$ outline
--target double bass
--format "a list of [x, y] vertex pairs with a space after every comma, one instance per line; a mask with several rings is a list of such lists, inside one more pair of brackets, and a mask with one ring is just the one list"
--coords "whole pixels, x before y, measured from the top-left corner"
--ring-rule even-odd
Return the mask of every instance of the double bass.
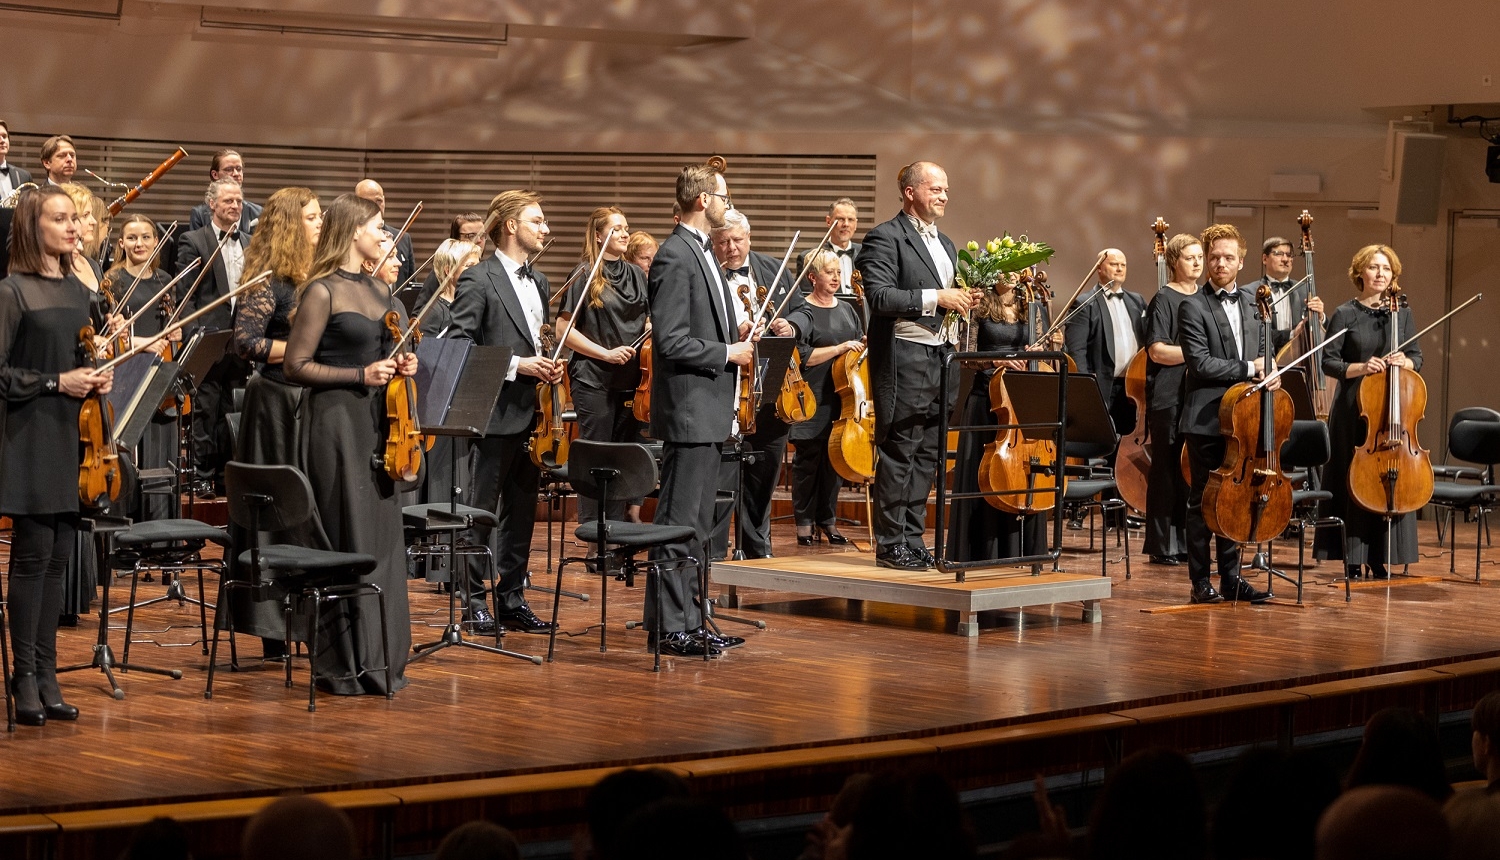
[[[838, 418], [833, 423], [827, 445], [829, 460], [835, 471], [841, 478], [855, 484], [869, 484], [874, 480], [876, 456], [874, 423], [875, 417], [869, 372], [868, 346], [846, 353], [833, 360], [831, 372], [841, 405]], [[851, 275], [851, 288], [854, 294], [862, 328], [866, 327], [861, 273], [857, 269]]]
[[[1202, 513], [1207, 527], [1216, 535], [1241, 543], [1258, 543], [1273, 539], [1287, 529], [1292, 511], [1292, 484], [1280, 468], [1280, 451], [1290, 432], [1294, 415], [1291, 397], [1284, 389], [1271, 390], [1263, 383], [1249, 382], [1236, 383], [1225, 393], [1219, 408], [1220, 431], [1226, 441], [1224, 462], [1210, 474], [1202, 496]], [[1273, 295], [1269, 284], [1262, 283], [1256, 293], [1258, 316], [1261, 321], [1262, 355], [1268, 354], [1274, 328]]]
[[[1005, 385], [1006, 368], [1001, 367], [991, 377], [988, 390], [992, 411], [1002, 428], [983, 451], [979, 467], [978, 484], [988, 503], [999, 510], [1018, 515], [1027, 515], [1052, 510], [1058, 504], [1060, 482], [1065, 484], [1055, 440], [1051, 435], [1030, 440], [1019, 428], [1003, 426], [1016, 424], [1018, 420]], [[1015, 289], [1026, 310], [1030, 331], [1039, 334], [1041, 327], [1041, 310], [1050, 298], [1045, 283], [1027, 272], [1021, 274]]]
[[[1368, 511], [1389, 518], [1412, 512], [1424, 506], [1431, 498], [1434, 487], [1434, 476], [1429, 453], [1418, 441], [1417, 426], [1425, 414], [1427, 392], [1424, 380], [1413, 370], [1388, 363], [1383, 372], [1366, 376], [1360, 383], [1359, 394], [1360, 413], [1366, 428], [1366, 439], [1354, 450], [1349, 469], [1349, 491], [1356, 504]], [[1408, 305], [1400, 287], [1392, 282], [1383, 298], [1389, 315], [1390, 355], [1399, 351], [1401, 345], [1398, 335], [1399, 311]]]
[[[1127, 369], [1125, 379], [1125, 392], [1135, 405], [1135, 424], [1131, 431], [1119, 440], [1115, 464], [1115, 478], [1119, 495], [1131, 508], [1140, 513], [1145, 513], [1151, 460], [1149, 445], [1146, 390], [1148, 363], [1147, 347], [1142, 346], [1133, 357]], [[1157, 270], [1158, 292], [1165, 288], [1170, 279], [1165, 257], [1165, 235], [1170, 225], [1159, 216], [1152, 227], [1155, 236], [1153, 252]]]
[[[1278, 351], [1277, 360], [1281, 363], [1288, 363], [1322, 343], [1324, 339], [1323, 320], [1319, 315], [1309, 313], [1300, 332]], [[1328, 421], [1335, 393], [1335, 387], [1321, 367], [1321, 362], [1313, 361], [1308, 371], [1308, 382], [1315, 413], [1319, 420]], [[1305, 279], [1309, 298], [1316, 295], [1316, 284], [1314, 274], [1314, 249], [1311, 229], [1314, 218], [1304, 209], [1298, 219], [1301, 234], [1301, 251], [1305, 261], [1306, 272]], [[1286, 301], [1292, 301], [1290, 293], [1282, 299]]]

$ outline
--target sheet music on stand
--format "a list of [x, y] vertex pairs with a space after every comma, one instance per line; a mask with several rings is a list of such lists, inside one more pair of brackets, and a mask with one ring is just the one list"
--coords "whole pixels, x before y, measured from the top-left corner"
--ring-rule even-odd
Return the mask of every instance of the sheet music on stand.
[[512, 351], [505, 347], [477, 345], [466, 339], [425, 338], [415, 347], [419, 362], [416, 380], [420, 396], [418, 400], [419, 418], [424, 434], [452, 436], [481, 436], [488, 425], [507, 373]]

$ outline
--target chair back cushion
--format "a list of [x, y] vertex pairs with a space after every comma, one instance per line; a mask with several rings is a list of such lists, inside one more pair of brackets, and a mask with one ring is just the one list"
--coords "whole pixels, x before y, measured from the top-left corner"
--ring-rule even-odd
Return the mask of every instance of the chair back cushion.
[[[646, 446], [636, 443], [616, 443], [591, 441], [579, 439], [571, 444], [568, 463], [570, 482], [579, 495], [600, 502], [625, 501], [643, 497], [655, 490], [658, 480], [657, 463]], [[601, 499], [600, 485], [592, 471], [601, 467], [618, 472], [608, 480], [608, 498]], [[716, 480], [716, 476], [705, 476], [704, 480]]]
[[[263, 531], [285, 531], [300, 525], [310, 518], [315, 508], [312, 489], [306, 475], [295, 467], [287, 465], [258, 465], [233, 461], [226, 464], [225, 479], [229, 516], [236, 525], [251, 529], [254, 516], [259, 515], [259, 528]], [[257, 496], [269, 497], [270, 503], [259, 505], [252, 499]]]
[[1281, 451], [1281, 465], [1285, 468], [1307, 469], [1324, 465], [1331, 458], [1331, 444], [1327, 425], [1319, 420], [1294, 420], [1287, 439], [1283, 444]]
[[1495, 420], [1465, 420], [1457, 422], [1451, 429], [1448, 442], [1451, 455], [1464, 461], [1490, 466], [1500, 462], [1500, 416]]

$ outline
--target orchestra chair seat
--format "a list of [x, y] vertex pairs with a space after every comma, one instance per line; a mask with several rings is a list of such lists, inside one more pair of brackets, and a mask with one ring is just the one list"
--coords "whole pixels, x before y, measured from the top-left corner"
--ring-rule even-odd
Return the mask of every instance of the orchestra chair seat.
[[[1465, 522], [1476, 522], [1475, 580], [1479, 582], [1484, 539], [1488, 531], [1488, 517], [1500, 493], [1495, 480], [1495, 464], [1500, 461], [1500, 412], [1489, 408], [1476, 407], [1458, 410], [1449, 426], [1448, 456], [1481, 467], [1467, 468], [1448, 465], [1434, 468], [1435, 478], [1431, 503], [1445, 512], [1439, 523], [1440, 543], [1444, 531], [1447, 532], [1451, 574], [1455, 573], [1456, 547], [1456, 514], [1461, 511]], [[1446, 530], [1442, 528], [1445, 519], [1447, 523]]]
[[[455, 570], [460, 569], [457, 559], [475, 556], [483, 557], [485, 566], [484, 581], [491, 584], [498, 575], [493, 552], [488, 545], [476, 545], [462, 538], [462, 533], [477, 525], [493, 528], [498, 527], [498, 518], [493, 512], [467, 505], [437, 502], [403, 506], [402, 513], [408, 563], [415, 558], [423, 557], [427, 560], [426, 569], [429, 580], [442, 581], [433, 576], [432, 559], [453, 560], [447, 571], [450, 618], [456, 610], [457, 593]], [[497, 644], [500, 638], [497, 625], [495, 637]]]
[[[393, 697], [385, 599], [380, 585], [362, 579], [377, 567], [377, 560], [368, 554], [331, 551], [290, 544], [260, 545], [260, 532], [281, 532], [300, 526], [312, 517], [316, 508], [311, 486], [304, 472], [288, 465], [255, 465], [232, 461], [224, 467], [229, 520], [247, 531], [251, 545], [237, 556], [249, 578], [243, 579], [221, 578], [205, 698], [211, 698], [220, 629], [227, 629], [233, 642], [233, 615], [225, 609], [231, 591], [244, 591], [261, 597], [281, 593], [286, 624], [286, 653], [292, 654], [294, 612], [300, 610], [306, 627], [310, 668], [307, 710], [316, 711], [316, 670], [319, 618], [324, 605], [350, 600], [374, 598], [379, 608], [387, 698]], [[285, 686], [293, 687], [291, 656], [286, 661]]]
[[[1339, 545], [1343, 547], [1345, 525], [1342, 518], [1318, 515], [1319, 504], [1333, 500], [1333, 494], [1325, 490], [1311, 488], [1309, 483], [1314, 470], [1327, 463], [1331, 456], [1331, 441], [1327, 425], [1321, 420], [1294, 420], [1280, 452], [1282, 470], [1292, 484], [1292, 514], [1284, 535], [1295, 535], [1298, 546], [1298, 568], [1295, 580], [1267, 566], [1268, 591], [1275, 575], [1296, 586], [1298, 604], [1303, 603], [1304, 581], [1306, 566], [1306, 534], [1322, 528], [1338, 528], [1340, 533]], [[1352, 598], [1347, 575], [1344, 579], [1346, 603]], [[1274, 540], [1269, 543], [1274, 553]]]
[[[1068, 459], [1083, 459], [1087, 465], [1064, 465], [1066, 480], [1061, 503], [1075, 511], [1089, 510], [1089, 552], [1095, 549], [1095, 528], [1093, 512], [1098, 511], [1103, 530], [1099, 537], [1102, 576], [1108, 576], [1109, 557], [1107, 535], [1111, 529], [1116, 529], [1117, 541], [1123, 541], [1125, 574], [1127, 581], [1131, 578], [1129, 541], [1129, 530], [1126, 520], [1128, 505], [1118, 494], [1117, 485], [1112, 469], [1103, 458], [1110, 452], [1104, 446], [1070, 441], [1065, 444], [1065, 454]], [[1061, 570], [1059, 557], [1054, 562], [1054, 571]]]
[[[571, 482], [577, 495], [598, 502], [595, 519], [577, 526], [574, 537], [593, 548], [588, 557], [563, 557], [558, 562], [547, 661], [554, 659], [563, 571], [566, 565], [580, 563], [591, 565], [600, 577], [600, 652], [607, 651], [608, 579], [622, 574], [628, 588], [638, 573], [659, 581], [664, 570], [691, 566], [699, 577], [699, 603], [704, 618], [708, 619], [706, 571], [692, 557], [639, 560], [635, 554], [673, 544], [686, 543], [695, 537], [693, 527], [606, 519], [608, 503], [643, 497], [655, 490], [659, 479], [656, 461], [648, 447], [637, 443], [615, 443], [575, 440], [571, 446], [568, 465]], [[660, 671], [661, 616], [661, 587], [656, 587], [657, 625], [652, 631], [654, 671]], [[709, 648], [705, 648], [704, 660], [709, 659]]]
[[[230, 545], [225, 530], [194, 519], [173, 518], [135, 523], [115, 534], [109, 561], [111, 570], [131, 570], [131, 587], [128, 605], [110, 610], [127, 612], [122, 662], [128, 665], [137, 608], [169, 600], [198, 603], [202, 654], [209, 654], [209, 635], [207, 627], [207, 611], [214, 606], [205, 601], [204, 570], [212, 570], [223, 580], [225, 567], [223, 561], [202, 558], [203, 547], [211, 543], [223, 549]], [[169, 591], [166, 595], [137, 603], [137, 595], [141, 574], [156, 570]], [[182, 593], [181, 572], [196, 570], [198, 598], [193, 600]]]

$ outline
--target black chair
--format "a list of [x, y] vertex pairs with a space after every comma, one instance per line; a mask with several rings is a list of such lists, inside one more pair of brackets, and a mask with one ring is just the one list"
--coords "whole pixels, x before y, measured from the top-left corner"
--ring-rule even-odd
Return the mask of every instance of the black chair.
[[[1442, 464], [1435, 464], [1433, 468], [1434, 478], [1438, 481], [1451, 481], [1474, 480], [1476, 470], [1470, 467], [1453, 464], [1449, 462], [1454, 456], [1450, 446]], [[1447, 430], [1450, 437], [1455, 426], [1460, 422], [1466, 420], [1490, 420], [1496, 411], [1485, 407], [1467, 407], [1456, 411], [1450, 419]], [[1439, 544], [1444, 544], [1446, 537], [1446, 526], [1451, 517], [1451, 512], [1444, 512], [1448, 514], [1436, 520], [1437, 535]], [[1486, 540], [1488, 543], [1488, 526], [1486, 521]]]
[[[1500, 492], [1495, 480], [1495, 464], [1500, 461], [1500, 411], [1481, 407], [1459, 410], [1450, 424], [1448, 440], [1449, 456], [1483, 468], [1466, 468], [1450, 466], [1434, 467], [1435, 479], [1431, 503], [1444, 510], [1451, 573], [1455, 573], [1456, 553], [1456, 513], [1462, 510], [1465, 522], [1476, 522], [1476, 545], [1475, 580], [1480, 581], [1483, 542], [1488, 532], [1488, 517]], [[1439, 539], [1441, 543], [1444, 534], [1443, 523], [1439, 520]]]
[[[110, 570], [130, 570], [131, 580], [130, 597], [127, 606], [110, 609], [110, 613], [127, 612], [122, 660], [129, 665], [136, 609], [167, 601], [176, 601], [181, 605], [192, 603], [198, 606], [202, 653], [209, 654], [209, 636], [207, 626], [207, 610], [215, 607], [205, 601], [204, 570], [212, 570], [223, 579], [225, 567], [223, 561], [203, 558], [202, 551], [209, 542], [227, 549], [229, 542], [225, 530], [194, 519], [162, 519], [131, 524], [128, 528], [115, 534], [110, 560]], [[138, 602], [138, 586], [143, 573], [158, 571], [167, 588], [165, 595]], [[194, 598], [185, 593], [181, 580], [183, 571], [196, 571], [198, 597]]]
[[[1069, 509], [1080, 512], [1087, 510], [1089, 514], [1089, 551], [1093, 551], [1095, 543], [1094, 511], [1099, 512], [1102, 525], [1099, 541], [1102, 576], [1108, 576], [1109, 554], [1107, 540], [1108, 531], [1112, 528], [1117, 529], [1117, 541], [1123, 541], [1123, 556], [1126, 580], [1131, 579], [1129, 540], [1129, 529], [1126, 520], [1129, 505], [1119, 497], [1113, 471], [1102, 458], [1110, 452], [1104, 446], [1091, 443], [1067, 442], [1064, 451], [1066, 457], [1084, 459], [1088, 465], [1064, 465], [1065, 485], [1060, 502]], [[1054, 572], [1060, 569], [1060, 555], [1054, 562]]]
[[[1292, 515], [1284, 535], [1295, 534], [1298, 546], [1298, 565], [1295, 579], [1270, 565], [1266, 558], [1274, 551], [1275, 540], [1268, 542], [1268, 556], [1256, 554], [1249, 568], [1267, 572], [1267, 591], [1272, 590], [1273, 578], [1279, 578], [1297, 587], [1297, 604], [1303, 603], [1307, 531], [1335, 527], [1339, 529], [1339, 545], [1343, 547], [1345, 525], [1342, 518], [1318, 515], [1318, 505], [1333, 499], [1333, 493], [1311, 487], [1311, 477], [1316, 469], [1327, 463], [1331, 456], [1331, 442], [1327, 425], [1319, 420], [1295, 420], [1280, 452], [1281, 469], [1293, 482]], [[1352, 598], [1347, 575], [1344, 580], [1346, 603]]]
[[286, 627], [286, 687], [293, 687], [291, 662], [294, 609], [301, 609], [306, 624], [310, 666], [308, 711], [316, 711], [316, 670], [319, 618], [325, 604], [374, 596], [379, 608], [387, 698], [394, 696], [386, 630], [387, 621], [384, 594], [377, 584], [361, 580], [377, 566], [377, 559], [367, 554], [330, 551], [288, 544], [259, 545], [260, 531], [286, 531], [305, 523], [316, 508], [310, 483], [302, 471], [287, 465], [255, 465], [231, 461], [225, 468], [226, 492], [230, 521], [247, 530], [251, 546], [238, 555], [239, 562], [249, 574], [249, 579], [221, 578], [205, 698], [211, 698], [220, 628], [228, 629], [233, 650], [233, 614], [227, 610], [226, 599], [232, 591], [248, 591], [258, 596], [270, 596], [273, 588], [282, 593]]
[[[594, 554], [587, 557], [563, 557], [558, 564], [547, 660], [554, 660], [563, 572], [567, 565], [577, 563], [591, 564], [601, 579], [600, 616], [600, 651], [607, 651], [607, 583], [610, 578], [621, 574], [629, 587], [638, 573], [657, 578], [659, 587], [662, 570], [691, 565], [699, 576], [699, 600], [706, 626], [708, 617], [706, 572], [693, 557], [640, 560], [634, 554], [671, 544], [686, 543], [696, 535], [692, 527], [610, 520], [605, 517], [609, 503], [644, 497], [657, 488], [658, 474], [656, 462], [647, 446], [635, 443], [612, 443], [577, 440], [572, 443], [569, 458], [569, 472], [575, 492], [598, 503], [596, 520], [578, 525], [574, 537], [594, 547]], [[661, 614], [661, 587], [655, 588], [657, 627], [652, 632], [655, 671], [660, 671]], [[704, 659], [708, 661], [711, 650], [705, 641]], [[716, 480], [711, 474], [703, 480]]]

